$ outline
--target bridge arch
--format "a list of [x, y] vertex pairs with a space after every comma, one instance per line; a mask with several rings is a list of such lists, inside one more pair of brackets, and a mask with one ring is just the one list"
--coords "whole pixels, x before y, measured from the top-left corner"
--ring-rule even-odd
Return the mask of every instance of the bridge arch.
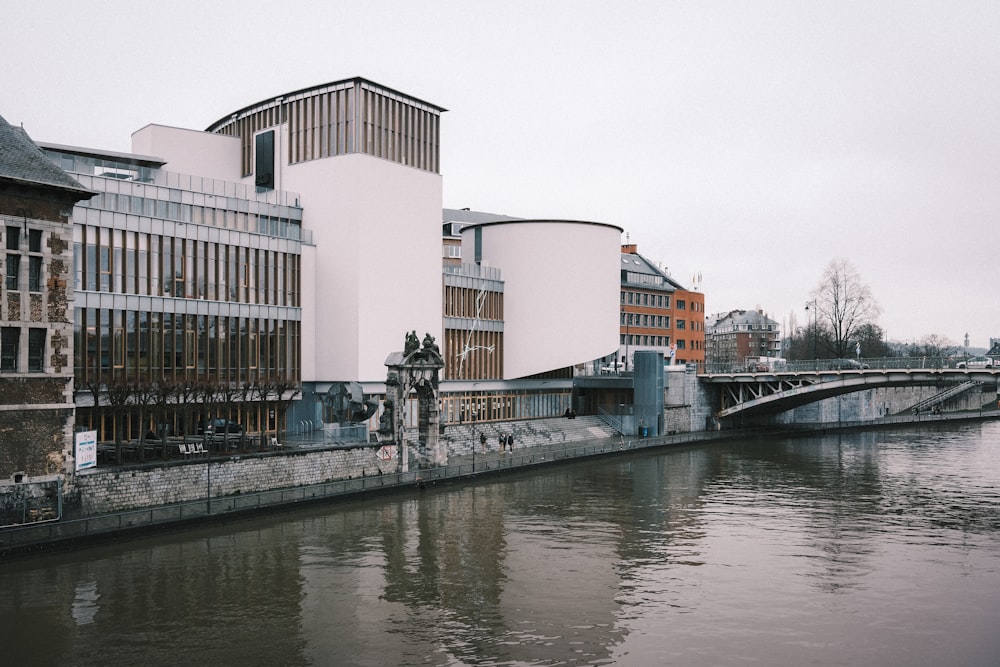
[[701, 380], [717, 386], [719, 391], [719, 405], [714, 417], [721, 420], [737, 416], [755, 416], [775, 414], [824, 399], [874, 388], [890, 387], [959, 385], [963, 383], [997, 383], [1000, 372], [991, 370], [942, 369], [893, 369], [813, 371], [771, 373], [725, 373], [699, 376]]

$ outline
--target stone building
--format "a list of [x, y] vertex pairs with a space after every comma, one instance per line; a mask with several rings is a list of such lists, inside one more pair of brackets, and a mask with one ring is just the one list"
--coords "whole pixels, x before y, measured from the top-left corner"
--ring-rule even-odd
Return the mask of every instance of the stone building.
[[0, 119], [0, 241], [3, 282], [0, 286], [0, 481], [15, 482], [68, 472], [72, 463], [74, 414], [73, 389], [72, 257], [73, 231], [69, 220], [75, 203], [95, 195], [51, 162], [23, 130]]
[[742, 367], [748, 357], [780, 357], [780, 324], [758, 310], [734, 310], [727, 313], [712, 316], [706, 333], [707, 363], [738, 367]]

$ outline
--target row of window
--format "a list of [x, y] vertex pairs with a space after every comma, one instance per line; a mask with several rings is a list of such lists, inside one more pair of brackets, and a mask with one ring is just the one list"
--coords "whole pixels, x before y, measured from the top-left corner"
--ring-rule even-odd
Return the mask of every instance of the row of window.
[[78, 381], [121, 380], [204, 377], [235, 382], [249, 381], [261, 377], [300, 377], [301, 328], [299, 322], [272, 319], [183, 314], [89, 308], [76, 308], [74, 321], [75, 376]]
[[[643, 292], [621, 291], [621, 303], [623, 304], [669, 309], [671, 308], [671, 295], [665, 294], [651, 294]], [[684, 309], [684, 301], [681, 300], [677, 302], [677, 309]]]
[[487, 320], [499, 321], [503, 320], [503, 294], [499, 292], [483, 289], [446, 285], [444, 289], [444, 301], [443, 308], [445, 317], [460, 317]]
[[74, 229], [76, 237], [74, 247], [75, 289], [80, 290], [225, 301], [299, 307], [300, 258], [298, 254], [115, 229], [78, 225]]
[[536, 392], [532, 391], [517, 390], [493, 393], [457, 392], [441, 396], [441, 412], [440, 417], [442, 423], [473, 423], [562, 416], [571, 405], [571, 392], [567, 390], [543, 391]]
[[707, 338], [717, 341], [735, 341], [739, 340], [744, 341], [748, 340], [775, 341], [779, 340], [777, 334], [768, 335], [764, 334], [759, 334], [755, 337], [754, 335], [744, 333], [740, 334], [733, 333], [723, 334], [719, 334], [715, 332], [707, 332]]
[[[22, 350], [22, 340], [24, 329], [20, 327], [1, 327], [0, 332], [0, 371], [7, 372], [21, 372], [25, 370], [29, 372], [44, 372], [44, 364], [47, 330], [43, 328], [27, 328], [27, 343], [26, 350]], [[22, 359], [22, 352], [26, 353]]]
[[[638, 346], [648, 346], [665, 348], [671, 346], [671, 336], [666, 336], [631, 334], [620, 334], [620, 344], [623, 346], [627, 345]], [[677, 343], [678, 349], [684, 349], [685, 345], [684, 340], [677, 339]]]
[[248, 232], [295, 240], [302, 240], [301, 226], [297, 221], [268, 215], [236, 210], [237, 200], [224, 200], [219, 203], [230, 203], [234, 208], [219, 208], [189, 204], [126, 194], [104, 193], [95, 196], [92, 200], [79, 204], [83, 208], [89, 208], [186, 223], [199, 224], [238, 231]]
[[[671, 344], [671, 337], [669, 336], [622, 334], [620, 337], [620, 346], [642, 346], [658, 348], [668, 348]], [[689, 341], [685, 339], [678, 338], [674, 341], [677, 350], [686, 350], [684, 349], [698, 350], [703, 349], [704, 345], [702, 341], [695, 339]]]
[[[671, 329], [671, 316], [641, 314], [625, 313], [621, 313], [620, 322], [621, 326], [632, 326], [654, 328]], [[683, 320], [676, 320], [677, 329], [684, 329], [685, 325]]]
[[[264, 191], [243, 183], [163, 170], [156, 161], [135, 160], [129, 156], [123, 159], [75, 153], [53, 148], [43, 148], [43, 153], [59, 167], [72, 174], [84, 187], [101, 193], [134, 194], [153, 200], [195, 205], [273, 215], [283, 210], [286, 217], [301, 221], [300, 195], [294, 192], [269, 190]], [[86, 206], [87, 202], [79, 202], [77, 206]]]
[[766, 325], [760, 324], [737, 324], [728, 326], [720, 326], [716, 325], [712, 327], [713, 334], [719, 335], [724, 334], [730, 334], [734, 332], [770, 331], [776, 331], [777, 327], [770, 324]]

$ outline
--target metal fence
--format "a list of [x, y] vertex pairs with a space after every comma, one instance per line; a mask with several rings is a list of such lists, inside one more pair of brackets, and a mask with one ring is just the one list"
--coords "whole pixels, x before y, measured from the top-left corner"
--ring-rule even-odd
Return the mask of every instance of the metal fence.
[[587, 457], [617, 455], [657, 447], [690, 445], [712, 441], [830, 431], [839, 429], [912, 424], [916, 422], [984, 418], [982, 410], [961, 415], [937, 416], [928, 415], [887, 417], [868, 421], [787, 425], [767, 428], [719, 431], [703, 431], [644, 438], [619, 436], [595, 441], [538, 446], [514, 452], [453, 456], [453, 463], [446, 466], [414, 469], [408, 472], [374, 475], [310, 485], [220, 497], [209, 497], [194, 501], [81, 518], [8, 527], [0, 530], [0, 552], [39, 544], [104, 535], [126, 530], [201, 520], [243, 512], [250, 512], [365, 493], [422, 488], [437, 482], [519, 470]]
[[40, 524], [15, 525], [0, 530], [0, 551], [14, 549], [39, 544], [97, 536], [121, 531], [196, 520], [242, 512], [260, 511], [271, 508], [365, 493], [423, 487], [436, 482], [520, 469], [567, 460], [668, 444], [694, 442], [729, 437], [733, 434], [692, 433], [684, 435], [645, 439], [609, 439], [586, 443], [571, 443], [530, 448], [516, 452], [453, 456], [453, 463], [446, 466], [421, 468], [402, 473], [381, 474], [310, 485], [220, 497], [209, 497], [193, 501]]
[[[792, 361], [787, 361], [767, 371], [759, 371], [772, 373], [840, 370], [899, 369], [935, 369], [958, 368], [957, 364], [964, 360], [951, 357], [926, 357], [898, 357], [843, 359], [819, 359]], [[749, 370], [746, 365], [738, 362], [706, 363], [700, 372], [710, 374], [748, 373], [753, 371]]]

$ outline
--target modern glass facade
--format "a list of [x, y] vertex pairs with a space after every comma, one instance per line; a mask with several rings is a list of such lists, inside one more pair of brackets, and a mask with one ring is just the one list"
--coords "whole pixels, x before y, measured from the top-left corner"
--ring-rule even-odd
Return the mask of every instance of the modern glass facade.
[[[295, 195], [165, 172], [155, 162], [127, 156], [96, 156], [47, 147], [47, 155], [88, 188], [102, 193], [76, 207], [73, 214], [74, 338], [74, 376], [77, 388], [173, 383], [227, 386], [300, 381], [302, 212]], [[240, 405], [238, 418], [250, 431], [274, 428], [274, 410], [259, 401]], [[78, 403], [77, 422], [99, 428], [102, 438], [110, 438], [115, 426], [106, 420], [99, 410]], [[150, 426], [126, 419], [124, 437], [135, 437]]]
[[462, 264], [458, 266], [447, 266], [444, 270], [444, 297], [443, 301], [445, 370], [444, 380], [465, 380], [498, 379], [503, 377], [503, 283], [498, 269], [472, 264]]

